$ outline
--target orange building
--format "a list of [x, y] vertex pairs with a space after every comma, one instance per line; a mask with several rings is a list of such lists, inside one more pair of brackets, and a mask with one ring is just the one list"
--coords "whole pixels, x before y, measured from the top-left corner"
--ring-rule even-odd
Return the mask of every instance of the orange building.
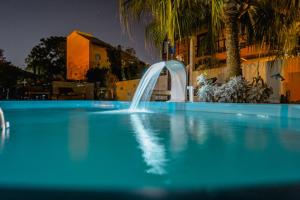
[[109, 67], [110, 64], [107, 52], [107, 48], [112, 48], [112, 46], [96, 38], [89, 34], [77, 31], [73, 31], [67, 38], [67, 80], [86, 80], [85, 76], [87, 71], [92, 67]]
[[[122, 70], [119, 74], [123, 73], [123, 74], [127, 72], [129, 67], [133, 65], [140, 67], [145, 67], [145, 63], [139, 60], [135, 55], [135, 51], [131, 48], [125, 49], [127, 50], [122, 50], [121, 46], [115, 47], [89, 34], [78, 31], [73, 31], [67, 38], [67, 80], [72, 80], [79, 81], [86, 80], [86, 74], [89, 69], [97, 67], [103, 68], [107, 68], [111, 67], [112, 62], [109, 58], [108, 50], [114, 50], [114, 52], [118, 52], [118, 55], [114, 55], [114, 57], [117, 57], [119, 65]], [[123, 78], [126, 79], [126, 77]]]

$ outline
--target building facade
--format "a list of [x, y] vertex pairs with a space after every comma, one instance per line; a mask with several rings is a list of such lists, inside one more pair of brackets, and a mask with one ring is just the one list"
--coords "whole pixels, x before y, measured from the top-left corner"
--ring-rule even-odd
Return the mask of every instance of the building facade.
[[77, 31], [73, 31], [67, 38], [67, 80], [85, 80], [87, 71], [92, 67], [107, 67], [110, 65], [107, 53], [107, 48], [111, 48], [111, 46], [100, 40], [92, 36], [92, 35]]
[[113, 62], [110, 58], [109, 52], [115, 52], [114, 59], [118, 59], [117, 64], [120, 70], [115, 73], [119, 73], [118, 78], [123, 79], [129, 78], [125, 76], [125, 74], [122, 78], [122, 73], [133, 70], [128, 70], [132, 65], [144, 67], [145, 63], [141, 61], [136, 57], [133, 49], [122, 50], [121, 46], [115, 47], [89, 34], [78, 31], [73, 31], [67, 38], [67, 80], [80, 81], [86, 80], [86, 74], [89, 69], [97, 67], [102, 68], [110, 68]]

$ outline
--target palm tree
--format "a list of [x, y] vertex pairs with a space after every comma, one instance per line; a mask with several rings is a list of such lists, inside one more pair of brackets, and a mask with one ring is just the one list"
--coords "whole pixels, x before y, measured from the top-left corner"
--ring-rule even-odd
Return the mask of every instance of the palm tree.
[[252, 18], [256, 19], [253, 26], [255, 30], [255, 39], [259, 45], [263, 42], [272, 50], [276, 50], [277, 56], [292, 54], [298, 39], [300, 30], [299, 22], [300, 18], [299, 5], [299, 0], [265, 0], [254, 2], [255, 10], [250, 13]]
[[293, 50], [296, 44], [295, 40], [299, 34], [291, 34], [291, 32], [299, 32], [299, 26], [297, 23], [299, 19], [299, 0], [221, 0], [211, 0], [211, 8], [212, 24], [214, 32], [213, 37], [223, 33], [223, 28], [224, 30], [226, 51], [227, 57], [226, 61], [229, 69], [229, 78], [235, 76], [242, 75], [239, 45], [240, 31], [240, 27], [244, 27], [247, 31], [246, 31], [248, 43], [256, 44], [258, 48], [267, 47], [270, 49], [276, 49], [278, 56], [289, 53]]
[[226, 58], [227, 66], [229, 66], [229, 77], [242, 75], [242, 72], [240, 58], [239, 41], [239, 37], [238, 20], [239, 12], [237, 6], [239, 5], [234, 1], [236, 0], [224, 0], [223, 5], [223, 20], [225, 28], [225, 39], [226, 43], [225, 44], [226, 48], [227, 60]]
[[263, 47], [273, 53], [277, 58], [282, 59], [287, 55], [291, 55], [297, 53], [296, 48], [298, 44], [298, 39], [300, 35], [300, 29], [299, 22], [300, 18], [299, 0], [258, 0], [246, 1], [244, 0], [245, 7], [244, 12], [240, 14], [241, 22], [248, 25], [248, 30], [252, 28], [252, 35], [247, 37], [259, 48]]
[[240, 56], [239, 41], [240, 36], [239, 33], [240, 25], [245, 26], [248, 41], [252, 43], [256, 43], [259, 47], [267, 45], [275, 47], [285, 53], [292, 49], [296, 34], [292, 37], [288, 34], [299, 27], [296, 22], [299, 17], [299, 0], [204, 0], [195, 0], [191, 1], [183, 0], [120, 0], [120, 12], [121, 20], [127, 30], [131, 30], [129, 22], [140, 21], [146, 16], [146, 35], [148, 40], [152, 40], [156, 45], [160, 45], [166, 35], [173, 45], [175, 40], [185, 36], [189, 36], [194, 31], [204, 26], [208, 29], [207, 39], [205, 43], [209, 43], [214, 51], [216, 45], [215, 41], [219, 35], [224, 33], [226, 42], [227, 65], [229, 69], [229, 77], [242, 75]]
[[[146, 26], [146, 37], [151, 35], [153, 42], [162, 41], [166, 36], [173, 44], [175, 40], [175, 30], [178, 25], [178, 13], [179, 15], [178, 8], [183, 0], [146, 0], [142, 1], [138, 0], [120, 0], [119, 3], [120, 7], [120, 11], [121, 21], [126, 29], [130, 32], [131, 28], [130, 26], [130, 22], [142, 21], [142, 18]], [[146, 38], [149, 39], [149, 37]]]

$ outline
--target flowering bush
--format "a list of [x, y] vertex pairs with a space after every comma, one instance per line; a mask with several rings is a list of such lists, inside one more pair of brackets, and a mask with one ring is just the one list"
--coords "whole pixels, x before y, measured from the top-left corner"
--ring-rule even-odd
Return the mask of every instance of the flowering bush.
[[240, 76], [232, 78], [226, 83], [218, 86], [210, 82], [205, 76], [206, 75], [201, 74], [197, 79], [198, 84], [201, 88], [197, 91], [201, 101], [210, 102], [215, 102], [238, 103], [263, 103], [267, 102], [272, 93], [272, 88], [266, 85], [261, 77], [254, 78], [252, 83], [247, 82], [244, 77]]

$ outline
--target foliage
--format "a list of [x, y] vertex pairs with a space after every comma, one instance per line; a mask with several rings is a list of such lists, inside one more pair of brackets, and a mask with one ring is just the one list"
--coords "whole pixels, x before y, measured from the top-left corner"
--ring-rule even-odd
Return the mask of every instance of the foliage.
[[104, 68], [100, 68], [96, 67], [94, 68], [90, 68], [87, 72], [86, 77], [89, 82], [99, 82], [101, 87], [106, 86], [106, 81], [109, 70], [110, 69]]
[[108, 48], [107, 51], [108, 55], [111, 65], [111, 72], [120, 80], [122, 80], [122, 67], [121, 50], [121, 46], [116, 47], [118, 48]]
[[[118, 79], [115, 74], [113, 74], [109, 68], [103, 68], [105, 67], [99, 68], [100, 67], [96, 67], [94, 68], [90, 68], [87, 72], [86, 76], [88, 81], [91, 82], [95, 83], [94, 93], [95, 95], [95, 99], [102, 99], [111, 100], [115, 98], [115, 93], [116, 83], [118, 80]], [[105, 90], [102, 89], [105, 88]]]
[[0, 63], [4, 63], [7, 62], [5, 57], [4, 56], [4, 52], [1, 48], [0, 50]]
[[111, 65], [111, 73], [115, 75], [118, 80], [122, 80], [124, 79], [128, 80], [140, 78], [143, 71], [144, 71], [145, 67], [145, 63], [141, 61], [140, 61], [135, 57], [135, 53], [134, 49], [129, 48], [122, 52], [122, 49], [120, 45], [116, 48], [111, 48], [107, 49], [108, 55]]
[[9, 91], [9, 97], [11, 97], [15, 91], [19, 80], [23, 80], [25, 78], [33, 78], [35, 77], [31, 74], [15, 66], [8, 61], [6, 59], [3, 54], [3, 50], [1, 48], [0, 50], [0, 98], [7, 95], [6, 93]]
[[229, 102], [240, 103], [244, 103], [248, 102], [247, 100], [248, 84], [246, 80], [241, 76], [236, 77], [232, 78], [228, 82], [224, 84], [219, 87], [217, 87], [217, 89], [214, 94], [216, 101], [221, 102]]
[[[240, 63], [239, 43], [238, 41], [241, 34], [246, 36], [247, 44], [256, 44], [256, 48], [269, 48], [279, 56], [283, 56], [295, 53], [296, 38], [300, 35], [300, 27], [297, 21], [299, 18], [299, 0], [206, 0], [195, 0], [191, 1], [181, 0], [119, 0], [120, 4], [120, 14], [122, 23], [129, 33], [133, 25], [129, 23], [141, 22], [145, 24], [146, 34], [147, 41], [152, 41], [156, 46], [161, 48], [163, 40], [166, 36], [172, 43], [176, 40], [186, 37], [191, 36], [193, 32], [203, 28], [207, 30], [205, 38], [199, 47], [203, 53], [210, 47], [212, 55], [217, 49], [217, 39], [225, 33], [226, 39], [227, 65], [230, 67], [231, 75], [238, 75], [242, 73]], [[224, 32], [224, 26], [227, 30]]]
[[230, 79], [227, 83], [218, 86], [210, 82], [205, 76], [206, 75], [201, 74], [197, 79], [200, 88], [198, 92], [201, 101], [212, 102], [240, 103], [266, 103], [270, 97], [272, 93], [272, 88], [267, 86], [261, 77], [254, 78], [252, 83], [247, 82], [242, 76], [235, 77]]
[[0, 51], [0, 88], [5, 88], [14, 87], [17, 83], [17, 78], [20, 73], [21, 69], [19, 69], [11, 64], [11, 63], [7, 61], [3, 54], [3, 50], [1, 48]]
[[272, 94], [273, 92], [272, 88], [267, 86], [264, 82], [262, 78], [260, 77], [254, 77], [249, 89], [248, 93], [248, 97], [247, 98], [249, 102], [254, 103], [266, 102]]
[[275, 50], [276, 55], [278, 56], [291, 53], [297, 43], [295, 41], [299, 34], [300, 28], [298, 22], [300, 14], [299, 5], [299, 0], [254, 0], [250, 1], [240, 0], [238, 1], [240, 10], [239, 13], [239, 19], [241, 23], [243, 33], [247, 34], [247, 38], [249, 43], [255, 43], [258, 48], [268, 48], [271, 50]]
[[136, 62], [128, 64], [128, 66], [124, 67], [124, 72], [126, 80], [128, 80], [139, 79], [142, 75], [145, 69], [145, 64], [140, 62]]
[[200, 22], [205, 14], [205, 12], [198, 12], [204, 9], [205, 5], [200, 1], [172, 0], [146, 0], [142, 1], [138, 0], [119, 0], [120, 10], [120, 18], [122, 23], [127, 31], [131, 34], [132, 26], [131, 22], [141, 22], [145, 24], [145, 28], [146, 40], [151, 43], [153, 42], [156, 47], [160, 47], [163, 41], [167, 37], [170, 41], [173, 46], [175, 41], [183, 36], [188, 36], [195, 27], [199, 27], [201, 24]]
[[60, 75], [65, 77], [66, 71], [66, 37], [61, 37], [51, 36], [53, 37], [45, 38], [41, 39], [39, 44], [34, 47], [33, 48], [30, 53], [25, 60], [27, 64], [27, 69], [32, 71], [34, 74], [38, 74], [44, 76], [51, 81], [55, 76]]

